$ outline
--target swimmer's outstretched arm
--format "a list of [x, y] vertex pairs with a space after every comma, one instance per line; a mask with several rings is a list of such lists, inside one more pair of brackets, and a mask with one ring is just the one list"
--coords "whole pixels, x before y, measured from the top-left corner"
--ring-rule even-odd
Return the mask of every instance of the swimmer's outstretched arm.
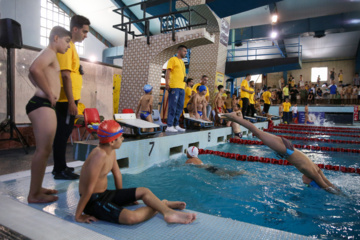
[[227, 113], [223, 115], [232, 121], [237, 123], [243, 126], [248, 129], [266, 145], [272, 149], [273, 150], [280, 153], [284, 153], [286, 152], [286, 148], [281, 138], [275, 135], [264, 132], [258, 129], [255, 125], [248, 121], [244, 119], [241, 112], [238, 112], [234, 113]]

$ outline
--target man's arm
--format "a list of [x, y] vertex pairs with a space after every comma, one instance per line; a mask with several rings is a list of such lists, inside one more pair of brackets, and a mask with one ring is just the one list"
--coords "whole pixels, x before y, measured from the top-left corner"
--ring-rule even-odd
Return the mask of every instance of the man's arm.
[[114, 181], [116, 189], [122, 189], [123, 185], [122, 187], [122, 174], [121, 174], [119, 166], [116, 160], [115, 155], [114, 156], [113, 166], [111, 171], [113, 175], [114, 179]]
[[152, 114], [153, 104], [153, 96], [151, 96], [149, 102], [150, 107], [149, 108], [150, 112], [149, 110], [150, 114]]
[[70, 115], [74, 115], [73, 116], [77, 115], [77, 108], [74, 99], [72, 89], [72, 82], [70, 74], [71, 73], [70, 70], [61, 70], [61, 75], [63, 82], [63, 86], [67, 100], [68, 98], [69, 107], [68, 107]]
[[167, 69], [166, 72], [165, 76], [166, 86], [165, 85], [166, 90], [170, 91], [169, 81], [170, 79], [170, 75], [171, 69]]
[[29, 77], [32, 83], [36, 86], [40, 88], [46, 95], [52, 106], [55, 106], [57, 100], [53, 93], [49, 84], [49, 79], [46, 78], [44, 70], [47, 67], [54, 61], [54, 58], [56, 61], [56, 56], [52, 52], [44, 50], [42, 54], [39, 55], [31, 65], [29, 69], [30, 75], [29, 73]]
[[87, 158], [88, 164], [88, 170], [85, 174], [85, 176], [82, 176], [81, 183], [86, 186], [82, 189], [81, 195], [76, 211], [75, 216], [75, 220], [79, 222], [85, 222], [89, 223], [97, 220], [95, 217], [84, 214], [82, 214], [91, 196], [92, 195], [98, 179], [102, 168], [104, 164], [105, 153], [99, 150], [95, 151], [92, 155], [91, 153], [88, 160]]
[[136, 111], [136, 116], [138, 116], [141, 104], [142, 97], [141, 97], [138, 103], [138, 105]]

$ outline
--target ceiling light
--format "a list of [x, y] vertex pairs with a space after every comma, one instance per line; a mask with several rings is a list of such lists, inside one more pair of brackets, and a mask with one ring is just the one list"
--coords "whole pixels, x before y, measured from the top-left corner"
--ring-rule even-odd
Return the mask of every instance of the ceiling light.
[[272, 15], [272, 16], [271, 20], [273, 24], [277, 23], [278, 19], [278, 15], [276, 14]]
[[96, 61], [96, 57], [93, 55], [89, 57], [89, 59], [91, 62], [95, 62]]
[[278, 33], [276, 31], [272, 31], [270, 36], [271, 36], [272, 39], [275, 39], [277, 37]]

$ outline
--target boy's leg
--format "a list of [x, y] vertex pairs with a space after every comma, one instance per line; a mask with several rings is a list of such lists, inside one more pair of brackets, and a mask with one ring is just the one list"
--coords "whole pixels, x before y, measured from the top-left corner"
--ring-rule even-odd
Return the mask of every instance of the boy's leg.
[[[153, 121], [151, 113], [146, 117], [146, 119], [147, 121], [153, 123]], [[154, 132], [154, 130], [152, 127], [151, 129], [147, 129], [149, 133], [150, 132]]]
[[147, 206], [147, 207], [140, 208], [134, 211], [123, 209], [119, 217], [119, 222], [127, 224], [134, 224], [142, 222], [152, 217], [158, 211], [164, 216], [164, 220], [169, 223], [183, 223], [185, 224], [193, 222], [196, 218], [196, 214], [190, 213], [178, 212], [168, 207], [168, 205], [156, 197], [149, 189], [140, 187], [136, 189], [136, 199], [142, 199]]
[[47, 195], [56, 193], [58, 191], [47, 189], [42, 189], [42, 183], [43, 179], [47, 162], [52, 149], [52, 145], [55, 135], [57, 122], [56, 121], [56, 115], [54, 110], [50, 108], [46, 107], [41, 107], [29, 113], [29, 117], [32, 124], [36, 142], [36, 148], [35, 153], [32, 159], [31, 170], [31, 178], [30, 189], [28, 197], [28, 203], [37, 203], [52, 202], [57, 200], [59, 198], [57, 196]]

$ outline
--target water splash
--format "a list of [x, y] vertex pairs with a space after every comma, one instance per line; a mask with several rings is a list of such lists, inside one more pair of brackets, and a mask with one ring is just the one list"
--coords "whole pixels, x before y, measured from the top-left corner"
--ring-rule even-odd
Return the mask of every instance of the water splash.
[[327, 126], [327, 127], [331, 126], [335, 126], [335, 123], [331, 121], [327, 121], [324, 117], [323, 119], [320, 115], [317, 116], [314, 114], [309, 113], [309, 118], [310, 122], [313, 122], [314, 124], [314, 126]]

